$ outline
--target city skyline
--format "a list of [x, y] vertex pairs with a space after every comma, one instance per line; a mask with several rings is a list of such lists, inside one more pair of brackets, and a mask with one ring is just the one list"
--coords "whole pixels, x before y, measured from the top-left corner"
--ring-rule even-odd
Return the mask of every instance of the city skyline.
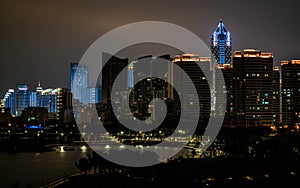
[[0, 187], [174, 187], [184, 186], [189, 187], [270, 187], [274, 186], [299, 187], [300, 183], [300, 49], [300, 26], [297, 22], [300, 1], [292, 0], [271, 2], [254, 0], [250, 1], [231, 0], [227, 1], [210, 0], [116, 1], [99, 0], [95, 1], [69, 0], [59, 1], [15, 1], [3, 0], [0, 4], [0, 63], [0, 156], [1, 176]]
[[[290, 113], [296, 115], [295, 118], [298, 118], [298, 110], [292, 106], [297, 105], [298, 95], [297, 85], [299, 73], [299, 60], [292, 60], [290, 65], [293, 65], [292, 72], [287, 72], [286, 66], [289, 61], [281, 61], [282, 68], [281, 73], [278, 66], [274, 66], [273, 61], [273, 53], [266, 53], [256, 49], [245, 49], [242, 51], [235, 51], [233, 57], [232, 63], [222, 64], [219, 63], [217, 67], [222, 71], [225, 81], [221, 87], [226, 87], [228, 92], [227, 99], [227, 116], [225, 124], [230, 126], [243, 125], [249, 126], [252, 122], [253, 125], [271, 125], [280, 123], [281, 109], [280, 96], [286, 97], [281, 105], [286, 107], [282, 110], [285, 115]], [[109, 65], [104, 67], [102, 82], [100, 82], [99, 88], [91, 88], [87, 86], [88, 70], [86, 66], [76, 63], [70, 63], [70, 78], [71, 90], [67, 89], [68, 93], [72, 91], [75, 104], [81, 103], [88, 107], [89, 105], [98, 103], [104, 106], [111, 104], [111, 102], [120, 104], [124, 102], [123, 96], [111, 99], [109, 98], [113, 81], [118, 74], [128, 63], [128, 59], [123, 59], [113, 56], [109, 61]], [[19, 84], [16, 93], [13, 88], [8, 90], [3, 99], [4, 107], [11, 108], [11, 115], [16, 116], [20, 116], [24, 109], [30, 107], [46, 107], [50, 113], [59, 111], [58, 107], [63, 101], [58, 101], [59, 90], [64, 88], [51, 89], [51, 88], [44, 89], [39, 81], [35, 91], [31, 89], [25, 84]], [[206, 78], [201, 76], [201, 70], [197, 71], [192, 62], [204, 63], [205, 60], [210, 66], [210, 58], [199, 57], [193, 54], [185, 54], [172, 57], [168, 54], [163, 57], [181, 66], [192, 74], [193, 82], [197, 83], [198, 88], [201, 95], [200, 100], [201, 111], [206, 112], [210, 112], [210, 94], [202, 91], [206, 87], [206, 83], [201, 83], [202, 79], [206, 82]], [[123, 75], [122, 91], [125, 91], [126, 82], [130, 88], [129, 80], [142, 80], [140, 71], [141, 67], [134, 65], [139, 61], [144, 61], [145, 58], [154, 58], [153, 63], [156, 58], [151, 56], [140, 57], [137, 61], [131, 62], [131, 69], [128, 70], [128, 75]], [[156, 94], [154, 98], [168, 98], [170, 90], [166, 88]], [[147, 96], [145, 92], [149, 90], [149, 86], [143, 85], [142, 89], [138, 89], [135, 96]], [[284, 117], [284, 125], [298, 125], [299, 120], [288, 120]], [[164, 74], [172, 79], [174, 73], [172, 68]], [[280, 84], [280, 74], [285, 75], [282, 81], [283, 85]], [[143, 107], [137, 110], [137, 114], [146, 109]], [[224, 53], [216, 53], [216, 56], [220, 56]], [[141, 101], [147, 101], [147, 97], [144, 97]], [[216, 78], [216, 82], [220, 83], [219, 78]], [[154, 68], [147, 67], [148, 71]], [[149, 64], [143, 64], [144, 68]], [[74, 86], [75, 80], [78, 84]], [[69, 106], [66, 110], [72, 109]], [[294, 100], [289, 100], [291, 96]], [[119, 117], [124, 117], [120, 113]], [[208, 95], [205, 98], [204, 93]], [[121, 97], [123, 102], [119, 101]], [[225, 113], [222, 109], [220, 112]], [[171, 100], [175, 99], [171, 96]], [[130, 70], [133, 71], [130, 75]], [[157, 81], [153, 80], [154, 84]], [[280, 89], [282, 85], [282, 92]], [[138, 88], [141, 86], [134, 86]]]
[[[8, 1], [2, 3], [1, 22], [3, 26], [1, 32], [1, 49], [2, 53], [0, 60], [2, 65], [0, 79], [0, 93], [2, 97], [7, 90], [20, 83], [28, 83], [30, 88], [34, 88], [39, 80], [47, 87], [68, 87], [69, 62], [78, 62], [85, 51], [98, 37], [115, 28], [129, 23], [147, 20], [156, 20], [170, 22], [186, 28], [198, 35], [209, 47], [211, 34], [216, 28], [218, 21], [222, 18], [227, 28], [232, 33], [232, 47], [233, 51], [252, 48], [274, 53], [274, 64], [279, 65], [281, 60], [299, 59], [300, 54], [297, 50], [300, 40], [298, 34], [300, 27], [292, 21], [296, 18], [296, 7], [300, 7], [298, 1], [283, 1], [270, 4], [266, 2], [253, 1], [247, 4], [234, 1], [227, 2], [221, 5], [214, 1], [208, 2], [192, 1], [188, 3], [181, 1], [168, 1], [153, 3], [135, 3], [128, 5], [124, 2], [118, 3], [105, 1], [89, 3], [64, 1], [59, 3], [51, 2], [41, 3], [33, 1], [14, 3]], [[149, 51], [141, 49], [131, 56], [141, 56]], [[155, 10], [156, 14], [148, 14], [151, 10]], [[281, 14], [286, 10], [289, 14]]]

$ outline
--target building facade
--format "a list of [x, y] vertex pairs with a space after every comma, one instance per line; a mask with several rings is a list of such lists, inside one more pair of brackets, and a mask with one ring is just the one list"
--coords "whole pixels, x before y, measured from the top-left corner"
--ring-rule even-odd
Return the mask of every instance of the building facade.
[[[210, 58], [200, 58], [196, 55], [192, 54], [184, 54], [180, 56], [175, 56], [173, 62], [186, 72], [192, 81], [197, 91], [197, 96], [191, 95], [191, 87], [189, 84], [185, 84], [186, 82], [178, 72], [172, 71], [173, 75], [177, 75], [173, 77], [174, 82], [183, 83], [179, 85], [181, 86], [180, 90], [186, 92], [182, 95], [187, 95], [192, 99], [196, 97], [199, 99], [200, 117], [196, 117], [196, 113], [194, 118], [199, 118], [199, 122], [198, 131], [203, 132], [204, 128], [206, 127], [211, 114], [211, 90], [209, 86], [208, 79], [203, 72], [210, 72]], [[201, 68], [196, 64], [201, 63]], [[192, 108], [190, 107], [183, 107], [186, 108]]]
[[273, 118], [274, 124], [278, 125], [279, 123], [280, 125], [281, 120], [280, 116], [281, 112], [281, 103], [280, 105], [281, 97], [281, 92], [280, 75], [280, 70], [279, 66], [274, 66], [273, 69], [273, 109], [274, 113]]
[[[128, 83], [127, 82], [127, 77], [128, 79], [127, 73], [120, 75], [119, 75], [124, 68], [128, 65], [128, 59], [122, 59], [115, 56], [113, 56], [109, 54], [103, 53], [103, 56], [102, 54], [104, 60], [107, 60], [107, 63], [105, 65], [102, 70], [101, 75], [102, 80], [100, 81], [102, 84], [102, 102], [103, 104], [107, 104], [111, 102], [111, 97], [111, 93], [114, 82], [117, 77], [117, 76], [121, 76], [124, 83], [119, 83], [119, 85], [123, 88], [117, 88], [120, 90], [126, 91]], [[112, 99], [113, 100], [121, 100], [119, 99]]]
[[16, 116], [20, 116], [22, 114], [22, 110], [23, 110], [29, 106], [29, 97], [30, 95], [29, 88], [27, 84], [20, 84], [19, 83], [18, 88], [16, 95]]
[[281, 61], [282, 77], [282, 123], [283, 125], [294, 126], [300, 125], [300, 60], [293, 60], [289, 61]]
[[9, 108], [10, 108], [10, 111], [11, 115], [16, 115], [16, 93], [14, 89], [9, 89], [4, 96], [4, 107]]
[[74, 99], [79, 101], [80, 103], [87, 104], [89, 103], [88, 98], [88, 67], [84, 65], [77, 63], [71, 63], [70, 66], [70, 87], [72, 94], [73, 92], [73, 97]]
[[273, 97], [274, 86], [273, 71], [273, 53], [264, 53], [259, 50], [250, 49], [246, 49], [242, 51], [235, 51], [233, 59], [234, 79], [234, 108], [236, 116], [236, 120], [237, 125], [253, 126], [266, 125], [266, 126], [274, 124], [274, 116], [276, 112], [274, 110], [274, 103], [275, 99]]

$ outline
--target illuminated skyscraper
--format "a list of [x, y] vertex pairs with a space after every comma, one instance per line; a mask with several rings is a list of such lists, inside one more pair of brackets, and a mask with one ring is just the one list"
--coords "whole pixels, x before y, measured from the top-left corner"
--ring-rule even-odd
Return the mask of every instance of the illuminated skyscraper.
[[[192, 87], [188, 84], [187, 80], [183, 79], [183, 78], [180, 72], [172, 71], [176, 77], [172, 78], [175, 82], [180, 83], [180, 90], [185, 92], [184, 95], [188, 96], [192, 99], [198, 97], [199, 101], [200, 113], [200, 117], [197, 117], [197, 113], [195, 114], [195, 118], [199, 118], [199, 130], [201, 133], [207, 125], [208, 121], [210, 117], [211, 107], [211, 94], [208, 81], [203, 72], [209, 72], [210, 66], [210, 58], [201, 58], [194, 54], [184, 54], [180, 56], [175, 56], [173, 62], [186, 72], [188, 74], [194, 85], [198, 96], [194, 96], [192, 93]], [[196, 63], [202, 63], [201, 69]], [[190, 109], [193, 105], [186, 107], [182, 107], [185, 108]]]
[[[127, 89], [127, 84], [128, 86], [127, 80], [128, 76], [127, 75], [127, 71], [123, 72], [122, 70], [128, 65], [128, 58], [124, 59], [122, 59], [107, 53], [102, 53], [102, 62], [106, 62], [106, 63], [103, 67], [102, 71], [100, 74], [100, 80], [98, 80], [98, 84], [102, 86], [102, 101], [101, 105], [105, 106], [105, 117], [101, 116], [103, 121], [115, 121], [115, 117], [120, 118], [123, 112], [122, 111], [122, 106], [125, 102], [129, 102], [124, 100], [122, 96], [126, 95]], [[115, 81], [117, 77], [121, 78], [116, 87], [118, 91], [118, 92], [113, 93], [112, 89]], [[120, 110], [112, 112], [112, 104], [114, 104]]]
[[273, 69], [273, 100], [274, 108], [273, 106], [274, 112], [273, 119], [275, 124], [279, 124], [280, 122], [281, 107], [280, 104], [280, 85], [280, 70], [278, 66], [275, 66]]
[[[232, 93], [233, 85], [232, 75], [233, 73], [233, 68], [231, 64], [231, 58], [232, 60], [231, 53], [232, 49], [231, 44], [231, 36], [229, 31], [225, 27], [221, 19], [215, 32], [213, 32], [211, 40], [211, 49], [213, 58], [211, 62], [212, 79], [211, 98], [213, 106], [212, 107], [212, 111], [216, 110], [225, 114], [225, 119], [223, 124], [229, 125], [232, 124], [234, 114], [233, 111], [234, 110], [233, 103], [233, 91]], [[221, 97], [220, 93], [216, 92], [216, 88], [226, 88], [227, 94], [227, 101], [223, 104], [218, 104], [218, 106], [215, 106], [215, 101]], [[223, 77], [217, 76], [215, 68], [221, 69]], [[226, 106], [226, 112], [222, 110], [225, 104]], [[223, 83], [221, 79], [224, 79], [225, 83]], [[219, 108], [219, 110], [216, 109]]]
[[221, 19], [216, 30], [212, 35], [211, 42], [211, 47], [212, 53], [219, 64], [231, 64], [231, 53], [232, 49], [231, 44], [231, 37], [230, 33], [225, 27], [222, 21]]
[[[273, 64], [273, 53], [262, 53], [261, 51], [252, 49], [246, 49], [242, 51], [235, 51], [233, 59], [234, 79], [234, 85], [233, 89], [234, 93], [234, 106], [236, 121], [238, 125], [254, 126], [263, 125], [270, 125], [274, 124], [274, 116], [277, 111], [274, 111], [274, 100], [280, 100], [277, 98], [275, 99], [273, 98], [279, 95], [274, 95]], [[275, 106], [279, 107], [278, 106], [278, 102]]]
[[[157, 113], [159, 113], [159, 109], [155, 111], [156, 104], [153, 100], [153, 105], [149, 105], [151, 100], [154, 98], [166, 99], [168, 92], [168, 84], [164, 81], [157, 78], [165, 78], [167, 81], [167, 69], [163, 65], [163, 61], [169, 61], [170, 56], [169, 54], [157, 57], [153, 57], [152, 55], [148, 55], [140, 57], [129, 65], [135, 70], [132, 73], [132, 88], [133, 86], [133, 81], [137, 82], [135, 87], [134, 87], [132, 100], [130, 101], [132, 106], [135, 111], [133, 112], [137, 118], [138, 117], [142, 119], [147, 118], [146, 123], [151, 123], [156, 120]], [[152, 111], [152, 118], [147, 119], [148, 115], [149, 117]], [[128, 76], [131, 76], [128, 70]]]
[[[223, 124], [223, 125], [227, 125], [229, 126], [234, 125], [235, 118], [234, 109], [234, 88], [235, 90], [233, 83], [234, 85], [233, 74], [233, 66], [229, 64], [224, 64], [222, 65], [220, 64], [216, 67], [220, 69], [221, 69], [222, 75], [223, 76], [216, 76], [215, 78], [215, 82], [218, 84], [222, 83], [220, 79], [224, 79], [224, 84], [226, 85], [219, 85], [223, 88], [226, 88], [226, 104], [225, 118]], [[221, 98], [222, 96], [223, 95], [219, 92], [218, 92], [215, 94], [216, 98]], [[222, 109], [223, 105], [222, 107], [220, 102], [219, 109]], [[225, 106], [225, 103], [223, 103], [224, 104]]]
[[111, 99], [111, 93], [112, 89], [115, 79], [119, 76], [120, 76], [124, 79], [120, 79], [125, 83], [120, 83], [121, 88], [117, 88], [121, 91], [125, 91], [128, 83], [127, 82], [127, 78], [128, 78], [127, 74], [128, 73], [119, 75], [122, 70], [128, 65], [128, 59], [122, 59], [103, 52], [102, 56], [103, 58], [103, 62], [107, 62], [103, 68], [101, 73], [102, 91], [102, 101], [104, 104], [108, 104], [113, 101], [110, 100], [121, 100], [119, 99]]
[[32, 91], [31, 93], [30, 91], [29, 100], [29, 106], [32, 107], [38, 107], [40, 106], [39, 101], [39, 93], [34, 91]]
[[41, 100], [41, 107], [45, 107], [47, 109], [49, 117], [48, 118], [53, 120], [57, 120], [61, 122], [65, 121], [65, 114], [72, 109], [72, 94], [69, 89], [65, 88], [59, 88], [51, 89], [53, 88], [49, 88], [41, 91], [42, 95]]
[[88, 67], [84, 65], [77, 63], [71, 63], [70, 66], [70, 87], [71, 91], [73, 94], [73, 98], [79, 100], [79, 102], [86, 104], [88, 104]]
[[16, 115], [19, 116], [21, 115], [22, 111], [23, 110], [29, 106], [29, 88], [27, 84], [20, 84], [19, 83], [17, 92], [16, 97]]
[[4, 107], [9, 108], [10, 108], [10, 112], [12, 115], [16, 115], [16, 91], [15, 93], [14, 89], [9, 89], [8, 92], [7, 91], [4, 97]]
[[37, 88], [36, 86], [36, 91], [31, 91], [30, 94], [29, 106], [32, 107], [41, 107], [42, 93], [43, 89], [40, 84], [40, 83], [39, 81]]
[[290, 61], [283, 61], [281, 62], [282, 72], [282, 123], [285, 125], [292, 125], [290, 126], [300, 125], [300, 60], [294, 60]]
[[[53, 116], [51, 115], [57, 113], [57, 93], [54, 89], [50, 88], [43, 90], [42, 93], [41, 103], [41, 107], [43, 107], [47, 108], [48, 112], [49, 114], [50, 112], [50, 118]], [[52, 115], [55, 116], [57, 115]]]

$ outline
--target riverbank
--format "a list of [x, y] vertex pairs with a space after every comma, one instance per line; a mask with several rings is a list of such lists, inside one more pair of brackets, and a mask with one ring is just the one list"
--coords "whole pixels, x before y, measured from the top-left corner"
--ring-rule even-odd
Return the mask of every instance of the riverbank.
[[282, 185], [289, 187], [300, 186], [300, 166], [298, 161], [262, 160], [243, 159], [231, 158], [207, 159], [196, 159], [190, 158], [188, 159], [184, 159], [171, 161], [150, 167], [140, 168], [133, 168], [120, 166], [116, 165], [108, 167], [108, 166], [102, 168], [98, 171], [93, 171], [86, 173], [88, 174], [83, 173], [66, 178], [54, 187], [62, 188], [71, 187], [77, 188], [86, 187], [103, 187], [107, 186], [112, 187], [141, 187], [145, 188], [149, 187], [182, 187], [183, 184], [186, 187], [228, 187], [232, 188], [249, 187], [256, 187]]

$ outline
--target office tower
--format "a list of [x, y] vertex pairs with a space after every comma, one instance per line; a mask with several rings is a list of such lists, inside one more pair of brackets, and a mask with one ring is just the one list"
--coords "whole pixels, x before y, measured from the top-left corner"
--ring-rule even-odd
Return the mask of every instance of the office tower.
[[71, 117], [66, 117], [68, 116], [72, 116], [72, 114], [70, 114], [70, 110], [72, 109], [72, 94], [70, 90], [66, 88], [58, 88], [53, 91], [56, 93], [57, 97], [57, 110], [58, 120], [61, 122], [66, 122], [66, 118], [67, 119], [73, 118]]
[[300, 60], [292, 60], [290, 61], [282, 61], [281, 63], [282, 75], [282, 124], [285, 125], [293, 126], [300, 125]]
[[36, 86], [36, 91], [30, 91], [29, 103], [29, 107], [41, 107], [42, 105], [42, 97], [43, 87], [42, 89], [41, 85], [39, 81], [37, 88]]
[[[120, 73], [128, 64], [128, 59], [122, 59], [112, 55], [105, 53], [103, 53], [103, 62], [107, 62], [103, 68], [101, 74], [100, 73], [102, 80], [101, 79], [102, 87], [102, 102], [103, 104], [107, 104], [111, 102], [111, 92], [114, 82], [117, 77]], [[121, 80], [125, 83], [118, 83], [118, 85], [122, 88], [118, 88], [118, 90], [126, 91], [127, 89], [127, 73], [125, 74], [121, 74], [122, 78]], [[112, 100], [122, 100], [121, 98], [117, 99], [117, 98], [113, 99]]]
[[64, 122], [66, 118], [70, 119], [70, 117], [66, 117], [67, 114], [70, 114], [69, 110], [72, 110], [72, 94], [69, 89], [65, 88], [59, 88], [51, 89], [53, 88], [49, 88], [42, 91], [41, 102], [41, 107], [45, 107], [47, 109], [48, 113], [48, 118], [51, 120], [56, 120], [60, 122], [60, 123]]
[[[191, 91], [191, 87], [189, 84], [185, 84], [186, 80], [182, 79], [181, 74], [173, 70], [173, 78], [174, 82], [180, 82], [180, 90], [186, 92], [182, 95], [188, 95], [191, 99], [197, 97], [198, 97], [199, 101], [200, 109], [200, 117], [194, 117], [199, 119], [199, 131], [203, 131], [207, 124], [210, 116], [211, 108], [211, 97], [210, 88], [208, 82], [208, 78], [205, 77], [204, 72], [210, 72], [210, 58], [200, 58], [196, 55], [192, 54], [184, 54], [180, 56], [175, 56], [173, 62], [186, 72], [189, 76], [193, 83], [197, 91], [198, 96], [194, 96], [190, 95]], [[201, 69], [196, 63], [202, 63]], [[183, 107], [186, 108], [191, 108], [189, 107]]]
[[23, 109], [28, 107], [29, 105], [29, 88], [27, 84], [20, 84], [19, 83], [18, 88], [16, 95], [16, 116], [20, 116], [22, 112]]
[[[123, 116], [124, 116], [123, 107], [124, 103], [129, 101], [125, 101], [123, 96], [128, 94], [127, 87], [128, 89], [127, 77], [127, 71], [121, 71], [128, 66], [128, 58], [122, 59], [107, 53], [102, 53], [102, 62], [107, 63], [103, 67], [100, 75], [100, 79], [97, 84], [102, 86], [102, 99], [101, 108], [106, 113], [102, 113], [101, 121], [106, 122], [111, 122], [115, 121]], [[113, 85], [117, 77], [121, 78], [117, 84], [116, 88], [117, 92], [112, 94]], [[112, 103], [118, 110], [112, 111]]]
[[273, 53], [262, 53], [260, 50], [246, 49], [242, 51], [236, 51], [233, 58], [234, 78], [235, 85], [234, 86], [234, 107], [238, 125], [252, 126], [265, 125], [273, 125], [273, 115], [275, 114], [273, 109], [274, 105], [273, 92], [274, 91], [273, 84]]
[[[132, 89], [132, 98], [130, 98], [130, 104], [132, 108], [134, 116], [140, 119], [147, 119], [145, 122], [149, 124], [154, 122], [153, 121], [157, 120], [157, 113], [159, 113], [159, 108], [158, 110], [155, 101], [151, 104], [150, 103], [153, 98], [159, 98], [163, 100], [167, 99], [168, 89], [168, 84], [167, 79], [168, 71], [166, 66], [162, 61], [170, 61], [170, 55], [166, 55], [157, 57], [153, 57], [150, 55], [146, 55], [148, 56], [143, 56], [134, 61], [132, 61], [130, 65], [134, 71], [132, 74], [132, 84], [134, 79], [137, 83], [133, 89], [133, 83], [131, 87]], [[151, 118], [147, 118], [151, 116]]]
[[[234, 126], [235, 122], [234, 100], [234, 82], [233, 78], [234, 74], [233, 67], [231, 64], [225, 64], [221, 65], [219, 64], [216, 68], [220, 69], [223, 77], [220, 76], [214, 77], [218, 79], [215, 79], [216, 84], [225, 83], [225, 85], [221, 85], [218, 87], [226, 88], [226, 105], [225, 112], [223, 106], [218, 106], [220, 112], [223, 112], [225, 115], [223, 123], [223, 125], [230, 126]], [[215, 94], [216, 96], [216, 98], [221, 98], [220, 92]], [[218, 105], [225, 105], [225, 103], [221, 103]], [[222, 81], [219, 79], [224, 79], [224, 82], [220, 82]]]
[[[55, 114], [57, 111], [57, 92], [55, 92], [55, 90], [51, 88], [48, 88], [44, 90], [43, 89], [41, 103], [41, 107], [43, 107], [47, 108], [48, 112], [49, 113], [50, 113], [49, 117], [51, 118], [52, 117], [51, 114]], [[54, 118], [56, 118], [55, 116]]]
[[47, 109], [48, 113], [48, 119], [51, 120], [57, 120], [57, 95], [53, 90], [52, 88], [48, 88], [42, 91], [41, 103], [41, 107], [45, 107]]
[[88, 84], [88, 67], [84, 65], [77, 63], [71, 63], [70, 66], [70, 87], [71, 91], [73, 94], [73, 98], [81, 103], [86, 104], [88, 104], [88, 90], [87, 92]]
[[29, 106], [32, 107], [39, 107], [39, 101], [38, 103], [39, 98], [38, 94], [40, 93], [33, 91], [31, 91], [29, 95]]
[[274, 113], [273, 118], [274, 124], [279, 124], [280, 122], [280, 113], [281, 115], [280, 97], [281, 92], [280, 85], [280, 70], [278, 66], [275, 66], [273, 69], [273, 109]]
[[9, 108], [10, 108], [10, 112], [12, 115], [16, 115], [16, 91], [15, 93], [14, 89], [9, 89], [4, 96], [4, 107]]
[[219, 64], [231, 64], [231, 50], [232, 52], [231, 43], [231, 37], [230, 33], [225, 27], [222, 21], [221, 19], [216, 30], [212, 35], [211, 42], [211, 46], [212, 54]]

